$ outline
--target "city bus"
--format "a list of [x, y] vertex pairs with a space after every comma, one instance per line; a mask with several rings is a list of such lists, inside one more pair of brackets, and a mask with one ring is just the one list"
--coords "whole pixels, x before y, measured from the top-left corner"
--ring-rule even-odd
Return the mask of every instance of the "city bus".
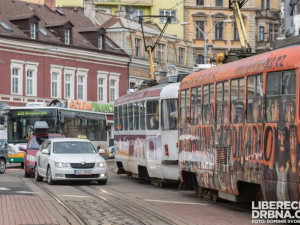
[[19, 150], [22, 147], [26, 147], [28, 141], [34, 130], [33, 128], [36, 121], [46, 121], [49, 127], [49, 132], [62, 132], [66, 137], [87, 138], [93, 143], [96, 148], [99, 146], [107, 144], [107, 130], [106, 117], [105, 113], [77, 110], [60, 107], [38, 106], [34, 106], [32, 107], [7, 107], [5, 114], [7, 117], [7, 141], [11, 149], [8, 153], [8, 162], [13, 163], [19, 163], [23, 164], [23, 152]]
[[265, 53], [194, 73], [186, 77], [181, 83], [179, 91], [179, 170], [182, 187], [193, 187], [199, 196], [210, 198], [215, 201], [220, 198], [238, 202], [247, 201], [299, 201], [300, 177], [300, 154], [299, 150], [300, 130], [299, 112], [300, 78], [300, 61], [299, 56], [300, 46], [293, 46]]
[[167, 182], [178, 183], [179, 179], [178, 166], [178, 142], [177, 119], [177, 108], [179, 83], [168, 83], [155, 86], [128, 94], [117, 99], [114, 105], [114, 131], [115, 153], [115, 161], [118, 168], [118, 173], [126, 173], [134, 178], [151, 180], [151, 184], [161, 187]]

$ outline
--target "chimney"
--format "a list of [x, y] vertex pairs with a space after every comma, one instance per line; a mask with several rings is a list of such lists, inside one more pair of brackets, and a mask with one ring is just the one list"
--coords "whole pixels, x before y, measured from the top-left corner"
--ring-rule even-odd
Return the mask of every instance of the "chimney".
[[56, 11], [56, 0], [44, 0], [44, 4], [49, 8], [51, 9], [49, 10]]

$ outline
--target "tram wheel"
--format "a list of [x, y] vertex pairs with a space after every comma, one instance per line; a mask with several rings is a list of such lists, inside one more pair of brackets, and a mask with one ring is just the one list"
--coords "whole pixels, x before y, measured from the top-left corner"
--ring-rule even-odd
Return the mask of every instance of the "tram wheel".
[[213, 190], [211, 190], [211, 194], [210, 198], [213, 202], [217, 202], [218, 200], [218, 192]]

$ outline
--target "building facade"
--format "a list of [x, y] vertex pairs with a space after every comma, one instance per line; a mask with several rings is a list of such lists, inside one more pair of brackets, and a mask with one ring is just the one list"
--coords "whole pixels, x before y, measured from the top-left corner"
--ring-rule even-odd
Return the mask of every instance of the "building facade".
[[[126, 94], [127, 87], [121, 84], [127, 83], [128, 77], [128, 64], [130, 60], [129, 56], [124, 52], [105, 34], [105, 30], [95, 25], [85, 17], [82, 11], [63, 8], [58, 9], [51, 5], [39, 5], [20, 1], [8, 0], [0, 0], [0, 10], [7, 12], [0, 15], [0, 80], [0, 101], [11, 106], [23, 106], [31, 102], [41, 102], [47, 104], [54, 100], [59, 100], [67, 106], [70, 101], [85, 102], [95, 102], [104, 105], [113, 104], [115, 99], [122, 95]], [[105, 111], [109, 127], [113, 125], [113, 112]]]
[[[186, 22], [184, 33], [186, 39], [192, 41], [195, 54], [195, 60], [196, 64], [202, 64], [206, 61], [208, 62], [212, 59], [219, 53], [223, 53], [229, 50], [239, 50], [241, 47], [233, 13], [229, 8], [229, 2], [222, 0], [186, 0], [184, 4], [184, 22]], [[280, 5], [280, 0], [276, 0], [272, 1], [266, 0], [259, 1], [255, 0], [248, 0], [241, 10], [241, 14], [244, 22], [247, 33], [249, 43], [253, 53], [261, 52], [273, 49], [274, 41], [279, 37], [281, 32]], [[208, 47], [205, 50], [205, 41]]]
[[[146, 42], [146, 46], [153, 46], [156, 42], [161, 32], [160, 28], [155, 24], [143, 24], [144, 36], [142, 32], [141, 25], [136, 21], [125, 18], [121, 16], [113, 16], [102, 24], [106, 31], [106, 34], [126, 52], [131, 57], [131, 61], [129, 65], [129, 82], [128, 86], [130, 90], [138, 83], [150, 79], [149, 58], [148, 52], [146, 51], [144, 42]], [[155, 70], [155, 75], [157, 80], [170, 76], [176, 76], [179, 74], [188, 74], [192, 72], [193, 64], [193, 49], [191, 43], [175, 36], [167, 34], [163, 34], [162, 38], [158, 42], [152, 54]], [[102, 16], [106, 17], [108, 15], [99, 13], [97, 14], [95, 23], [98, 24], [97, 20], [102, 20]]]

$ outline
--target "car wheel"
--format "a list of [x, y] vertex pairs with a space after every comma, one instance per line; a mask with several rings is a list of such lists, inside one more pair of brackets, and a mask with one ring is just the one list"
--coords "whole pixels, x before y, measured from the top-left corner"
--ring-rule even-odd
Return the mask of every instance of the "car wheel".
[[6, 162], [2, 157], [0, 160], [0, 174], [3, 174], [5, 172], [6, 168]]
[[37, 182], [41, 182], [43, 179], [44, 178], [39, 175], [37, 166], [35, 166], [35, 179]]
[[26, 168], [24, 168], [24, 174], [25, 178], [31, 177], [29, 176], [32, 175], [26, 172]]
[[105, 180], [99, 180], [97, 181], [99, 185], [105, 185], [107, 183], [107, 179]]
[[55, 183], [52, 178], [52, 175], [50, 166], [49, 165], [47, 172], [47, 181], [49, 185], [53, 185]]

